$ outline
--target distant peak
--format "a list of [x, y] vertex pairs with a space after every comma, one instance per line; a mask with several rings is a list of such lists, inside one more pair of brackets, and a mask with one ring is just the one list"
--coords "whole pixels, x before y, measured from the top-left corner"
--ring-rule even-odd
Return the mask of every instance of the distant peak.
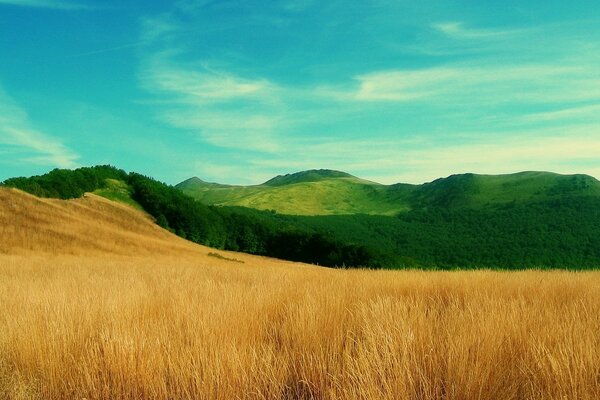
[[194, 176], [194, 177], [187, 179], [180, 183], [188, 183], [195, 182], [202, 183], [206, 183], [206, 182], [198, 177]]
[[265, 182], [264, 185], [273, 186], [277, 186], [305, 182], [312, 182], [326, 179], [347, 178], [354, 178], [354, 176], [344, 172], [335, 170], [325, 169], [314, 169], [283, 175], [279, 175]]
[[205, 181], [197, 177], [192, 177], [181, 182], [174, 186], [181, 189], [187, 188], [200, 187], [207, 187], [222, 186], [218, 184]]

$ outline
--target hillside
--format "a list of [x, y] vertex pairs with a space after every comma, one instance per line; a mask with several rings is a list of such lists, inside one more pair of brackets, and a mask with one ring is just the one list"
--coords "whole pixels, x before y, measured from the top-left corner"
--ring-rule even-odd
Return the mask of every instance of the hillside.
[[600, 267], [600, 197], [598, 193], [598, 180], [582, 175], [567, 176], [548, 173], [526, 172], [512, 175], [490, 176], [467, 174], [453, 176], [422, 185], [379, 185], [340, 173], [322, 170], [279, 177], [262, 185], [285, 191], [291, 188], [298, 191], [298, 198], [312, 193], [305, 185], [326, 187], [330, 183], [347, 188], [359, 185], [387, 191], [387, 195], [402, 199], [409, 207], [396, 215], [349, 214], [337, 215], [291, 215], [236, 206], [209, 206], [193, 199], [180, 190], [136, 173], [126, 173], [108, 165], [74, 170], [54, 170], [45, 175], [7, 180], [4, 184], [47, 197], [78, 199], [86, 192], [93, 192], [132, 208], [142, 209], [151, 216], [158, 225], [183, 238], [210, 247], [334, 267], [345, 266], [379, 268], [501, 268], [505, 269], [544, 268], [587, 269]]
[[46, 199], [37, 197], [15, 189], [0, 188], [0, 253], [13, 254], [45, 253], [50, 254], [102, 254], [139, 255], [160, 253], [200, 251], [201, 247], [184, 240], [157, 226], [150, 216], [133, 208], [90, 193], [80, 198], [71, 200]]
[[208, 205], [238, 206], [264, 210], [273, 210], [279, 213], [293, 215], [345, 215], [349, 214], [396, 215], [412, 210], [434, 208], [475, 208], [494, 207], [509, 204], [539, 202], [569, 196], [600, 197], [600, 182], [587, 175], [562, 175], [546, 172], [526, 172], [504, 175], [482, 175], [470, 174], [454, 175], [421, 185], [401, 184], [386, 185], [364, 180], [342, 172], [326, 170], [312, 170], [276, 177], [260, 185], [246, 186], [235, 186], [204, 182], [198, 178], [191, 178], [175, 186], [185, 193]]
[[313, 170], [278, 176], [260, 185], [244, 186], [237, 186], [207, 183], [198, 178], [192, 178], [174, 186], [205, 204], [248, 207], [263, 210], [274, 210], [279, 213], [297, 215], [333, 215], [362, 213], [367, 214], [392, 215], [409, 209], [408, 196], [412, 189], [408, 185], [405, 190], [401, 190], [358, 178], [342, 172], [327, 170]]
[[77, 199], [91, 192], [148, 213], [159, 226], [177, 235], [193, 242], [216, 248], [243, 252], [334, 267], [343, 265], [362, 266], [372, 266], [381, 265], [378, 259], [360, 244], [346, 243], [325, 236], [321, 233], [313, 230], [299, 229], [294, 226], [282, 227], [272, 226], [257, 218], [240, 213], [204, 205], [198, 202], [174, 188], [150, 178], [136, 173], [128, 173], [110, 166], [96, 166], [69, 170], [54, 169], [45, 175], [7, 179], [2, 185], [17, 188], [45, 198]]
[[48, 199], [40, 198], [18, 190], [0, 187], [0, 256], [29, 258], [41, 256], [45, 261], [56, 257], [71, 256], [76, 260], [124, 257], [134, 262], [140, 258], [150, 260], [176, 258], [176, 263], [189, 262], [209, 266], [279, 267], [288, 266], [307, 269], [308, 265], [241, 253], [214, 249], [190, 242], [156, 225], [152, 217], [135, 207], [106, 199], [90, 192], [80, 198], [68, 200]]

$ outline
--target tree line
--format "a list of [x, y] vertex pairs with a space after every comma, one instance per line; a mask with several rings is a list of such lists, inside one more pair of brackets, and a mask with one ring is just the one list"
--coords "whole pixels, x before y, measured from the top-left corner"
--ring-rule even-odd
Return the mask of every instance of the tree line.
[[2, 185], [16, 188], [41, 197], [68, 199], [81, 197], [84, 193], [107, 187], [107, 179], [122, 180], [130, 186], [132, 198], [149, 214], [154, 218], [157, 224], [188, 240], [211, 247], [316, 264], [333, 267], [348, 266], [379, 267], [376, 259], [367, 248], [361, 245], [344, 243], [338, 240], [329, 238], [318, 232], [296, 228], [292, 226], [279, 227], [257, 218], [230, 210], [205, 205], [186, 195], [174, 187], [137, 173], [129, 173], [108, 165], [104, 165], [73, 170], [55, 169], [46, 174], [37, 176], [13, 178], [6, 180]]

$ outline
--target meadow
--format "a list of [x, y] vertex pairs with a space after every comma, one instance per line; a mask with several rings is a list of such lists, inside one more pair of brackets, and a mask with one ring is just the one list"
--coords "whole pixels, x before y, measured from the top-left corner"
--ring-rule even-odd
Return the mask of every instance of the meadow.
[[147, 216], [131, 208], [91, 195], [72, 201], [41, 199], [13, 190], [0, 190], [0, 399], [554, 399], [600, 399], [600, 272], [544, 271], [384, 271], [329, 269], [230, 252], [218, 251], [189, 243], [155, 226]]

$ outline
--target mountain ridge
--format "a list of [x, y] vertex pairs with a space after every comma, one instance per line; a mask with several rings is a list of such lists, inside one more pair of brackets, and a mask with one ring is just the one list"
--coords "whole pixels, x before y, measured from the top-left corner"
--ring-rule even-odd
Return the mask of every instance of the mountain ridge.
[[205, 182], [198, 178], [191, 178], [174, 186], [207, 205], [250, 207], [261, 210], [273, 210], [280, 213], [294, 215], [334, 215], [355, 214], [394, 215], [411, 210], [435, 206], [454, 207], [484, 207], [519, 202], [537, 201], [567, 195], [583, 196], [587, 195], [600, 196], [600, 181], [588, 175], [580, 174], [567, 175], [543, 171], [525, 171], [509, 174], [496, 175], [468, 173], [452, 175], [421, 184], [399, 183], [388, 185], [362, 179], [342, 171], [320, 169], [303, 171], [291, 174], [279, 175], [261, 184], [244, 186]]

